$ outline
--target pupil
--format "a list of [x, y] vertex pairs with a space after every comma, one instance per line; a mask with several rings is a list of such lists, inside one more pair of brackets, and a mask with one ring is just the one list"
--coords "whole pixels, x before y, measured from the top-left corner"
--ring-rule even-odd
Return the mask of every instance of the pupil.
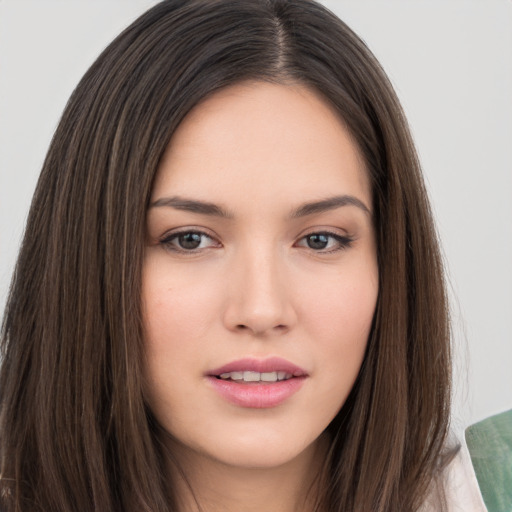
[[187, 249], [195, 249], [200, 246], [201, 240], [201, 235], [197, 233], [187, 233], [179, 236], [179, 243], [182, 248]]
[[324, 249], [328, 244], [328, 237], [327, 235], [319, 234], [315, 234], [308, 236], [308, 245], [310, 248], [317, 249]]

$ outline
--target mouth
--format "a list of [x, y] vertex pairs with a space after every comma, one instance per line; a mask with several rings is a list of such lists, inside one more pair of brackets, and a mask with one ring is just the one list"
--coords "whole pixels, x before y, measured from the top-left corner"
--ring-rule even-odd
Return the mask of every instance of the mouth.
[[264, 360], [248, 359], [238, 360], [211, 371], [205, 374], [213, 389], [229, 402], [237, 406], [248, 408], [271, 408], [283, 403], [299, 390], [308, 376], [307, 372], [301, 368], [281, 358], [272, 358]]
[[298, 366], [282, 358], [273, 357], [261, 360], [259, 359], [247, 358], [234, 361], [213, 370], [207, 372], [207, 376], [214, 377], [218, 379], [240, 383], [251, 383], [255, 382], [264, 383], [268, 382], [273, 383], [287, 380], [298, 377], [307, 377], [307, 372]]
[[289, 380], [295, 376], [285, 371], [259, 372], [251, 371], [235, 371], [233, 372], [227, 372], [214, 376], [219, 379], [238, 382], [239, 383], [276, 383], [274, 382]]

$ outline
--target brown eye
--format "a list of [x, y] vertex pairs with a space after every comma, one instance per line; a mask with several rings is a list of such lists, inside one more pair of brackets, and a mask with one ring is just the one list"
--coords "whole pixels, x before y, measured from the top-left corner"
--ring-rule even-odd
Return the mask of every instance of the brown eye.
[[179, 246], [183, 249], [191, 250], [196, 249], [201, 245], [202, 237], [199, 233], [194, 233], [190, 232], [192, 233], [187, 233], [179, 235], [176, 240]]
[[173, 233], [164, 238], [159, 242], [167, 249], [177, 252], [194, 252], [202, 249], [206, 249], [212, 247], [217, 247], [218, 243], [204, 232], [196, 231], [181, 231], [183, 232]]
[[299, 240], [299, 241], [296, 245], [300, 247], [306, 247], [316, 252], [325, 253], [330, 253], [349, 248], [353, 241], [353, 238], [335, 233], [327, 232], [315, 232], [308, 235]]
[[306, 242], [308, 246], [312, 249], [319, 250], [324, 249], [328, 246], [329, 240], [329, 236], [324, 234], [313, 234], [306, 237]]

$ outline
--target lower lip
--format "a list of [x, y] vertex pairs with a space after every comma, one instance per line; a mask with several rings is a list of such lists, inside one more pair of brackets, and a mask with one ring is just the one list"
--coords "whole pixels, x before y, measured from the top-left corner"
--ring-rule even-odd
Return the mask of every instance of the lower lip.
[[213, 388], [226, 400], [238, 406], [250, 408], [270, 408], [275, 407], [283, 403], [300, 389], [306, 377], [296, 377], [286, 380], [267, 383], [238, 383], [234, 381], [220, 379], [209, 375], [208, 379]]

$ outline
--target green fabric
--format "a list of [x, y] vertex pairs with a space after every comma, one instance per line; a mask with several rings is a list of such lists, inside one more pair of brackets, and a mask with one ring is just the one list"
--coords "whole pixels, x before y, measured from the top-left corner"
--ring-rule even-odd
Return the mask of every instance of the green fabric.
[[476, 475], [483, 498], [489, 512], [512, 512], [512, 410], [503, 413], [489, 418], [469, 427], [466, 431], [466, 440]]

